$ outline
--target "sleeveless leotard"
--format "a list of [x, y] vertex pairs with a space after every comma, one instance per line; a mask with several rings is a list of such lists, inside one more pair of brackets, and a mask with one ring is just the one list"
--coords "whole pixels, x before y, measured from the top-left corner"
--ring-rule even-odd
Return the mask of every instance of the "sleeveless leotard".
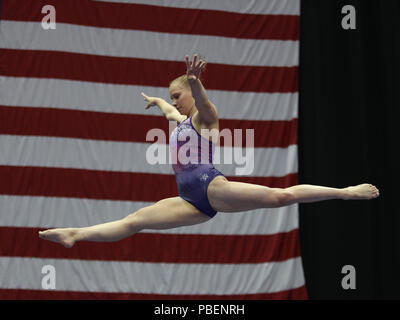
[[179, 196], [193, 205], [208, 216], [213, 217], [217, 212], [209, 203], [207, 195], [207, 190], [208, 186], [213, 179], [220, 175], [224, 176], [221, 172], [216, 169], [213, 164], [213, 154], [215, 150], [215, 144], [211, 141], [202, 136], [197, 132], [192, 123], [192, 116], [182, 122], [175, 128], [170, 137], [170, 149], [173, 169], [175, 173], [178, 189]]

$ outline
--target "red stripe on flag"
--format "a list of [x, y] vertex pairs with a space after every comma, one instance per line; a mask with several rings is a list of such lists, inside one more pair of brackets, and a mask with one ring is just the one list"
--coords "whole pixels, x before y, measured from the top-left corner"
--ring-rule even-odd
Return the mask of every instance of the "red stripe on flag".
[[[130, 142], [153, 143], [146, 140], [146, 135], [150, 130], [157, 128], [162, 129], [166, 136], [166, 142], [169, 143], [169, 123], [164, 117], [148, 115], [122, 114], [46, 108], [14, 107], [0, 106], [0, 134], [44, 136], [89, 139]], [[219, 119], [220, 130], [229, 129], [233, 138], [235, 129], [242, 129], [242, 146], [246, 147], [246, 129], [254, 129], [254, 147], [274, 147], [285, 148], [291, 145], [297, 144], [297, 133], [298, 119], [287, 121], [264, 121]], [[225, 145], [224, 139], [220, 139], [220, 147]]]
[[[165, 198], [174, 197], [178, 195], [175, 176], [171, 175], [125, 172], [116, 172], [78, 169], [62, 168], [34, 167], [14, 166], [0, 166], [0, 194], [34, 196], [63, 197], [110, 200], [154, 202]], [[227, 177], [228, 180], [265, 185], [271, 187], [286, 187], [297, 184], [298, 177], [297, 173], [281, 177]], [[154, 186], [158, 186], [157, 191], [154, 190]]]
[[87, 292], [65, 291], [41, 290], [6, 289], [0, 289], [0, 299], [3, 300], [98, 300], [96, 299], [103, 300], [303, 300], [308, 299], [308, 296], [306, 286], [302, 286], [298, 288], [282, 291], [270, 293], [247, 294], [235, 295], [172, 295], [152, 294], [128, 293]]
[[55, 6], [57, 22], [95, 27], [140, 30], [169, 33], [217, 36], [252, 39], [299, 40], [300, 19], [298, 15], [270, 15], [248, 14], [201, 9], [174, 8], [140, 4], [116, 3], [111, 3], [83, 0], [24, 0], [24, 6], [19, 5], [19, 1], [3, 0], [2, 19], [6, 20], [27, 21], [34, 21], [41, 22], [45, 14], [41, 13], [42, 7], [49, 4]]
[[[0, 166], [0, 194], [40, 196], [81, 198], [94, 199], [130, 201], [157, 201], [165, 198], [177, 196], [177, 189], [175, 176], [169, 175], [141, 173], [119, 172], [111, 172], [91, 170], [38, 167], [26, 167]], [[155, 185], [160, 186], [155, 193], [154, 190]]]
[[[90, 260], [111, 261], [124, 261], [162, 263], [259, 263], [283, 261], [300, 256], [300, 249], [298, 229], [286, 232], [269, 235], [228, 235], [174, 234], [138, 233], [126, 239], [116, 242], [107, 243], [103, 242], [78, 242], [73, 247], [68, 249], [58, 244], [41, 239], [38, 235], [39, 229], [33, 228], [0, 227], [0, 256]], [[19, 242], [14, 239], [25, 239]]]
[[[171, 80], [185, 73], [185, 64], [181, 62], [131, 58], [114, 57], [52, 51], [0, 49], [3, 61], [7, 61], [7, 65], [4, 69], [3, 75], [8, 76], [64, 79], [115, 84], [136, 85], [168, 87]], [[227, 65], [210, 63], [203, 77], [203, 81], [208, 89], [219, 90], [224, 90], [262, 92], [278, 92], [285, 93], [298, 91], [298, 67], [268, 67]]]

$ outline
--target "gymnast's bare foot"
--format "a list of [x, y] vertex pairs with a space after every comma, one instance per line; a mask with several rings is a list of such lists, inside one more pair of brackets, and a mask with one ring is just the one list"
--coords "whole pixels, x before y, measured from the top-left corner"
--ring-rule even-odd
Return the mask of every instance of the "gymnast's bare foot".
[[43, 239], [58, 243], [62, 245], [67, 248], [71, 248], [74, 245], [75, 241], [74, 235], [76, 233], [74, 229], [70, 228], [63, 228], [61, 229], [51, 229], [44, 231], [40, 231], [39, 233], [39, 237]]
[[370, 184], [360, 184], [360, 185], [348, 187], [343, 189], [347, 192], [343, 195], [343, 200], [367, 200], [377, 198], [379, 195], [379, 190], [374, 186]]

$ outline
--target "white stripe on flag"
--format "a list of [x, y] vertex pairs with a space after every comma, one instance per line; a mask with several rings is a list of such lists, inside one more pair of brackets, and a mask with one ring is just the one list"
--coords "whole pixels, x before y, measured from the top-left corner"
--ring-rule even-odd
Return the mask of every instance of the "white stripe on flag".
[[[84, 227], [121, 219], [139, 209], [154, 204], [150, 202], [140, 202], [105, 200], [100, 200], [54, 197], [0, 195], [0, 226], [41, 228], [66, 227]], [[230, 213], [218, 213], [213, 219], [202, 224], [182, 227], [165, 230], [157, 230], [156, 233], [173, 234], [197, 234], [250, 235], [270, 235], [282, 232], [288, 232], [298, 228], [298, 204], [280, 208], [252, 210], [244, 212]], [[154, 231], [140, 231], [154, 233]]]
[[253, 264], [215, 264], [151, 263], [103, 261], [92, 261], [56, 259], [18, 258], [0, 257], [0, 276], [2, 280], [2, 288], [15, 289], [25, 289], [42, 290], [41, 282], [44, 276], [41, 272], [44, 265], [52, 265], [56, 272], [56, 290], [65, 291], [108, 292], [129, 292], [155, 294], [205, 294], [218, 295], [264, 293], [277, 292], [300, 287], [304, 285], [304, 279], [301, 258], [295, 258], [280, 262]]
[[[49, 107], [59, 109], [65, 109], [104, 112], [150, 115], [161, 115], [160, 109], [156, 108], [145, 109], [145, 102], [141, 95], [142, 91], [151, 96], [161, 97], [170, 103], [168, 88], [144, 86], [118, 85], [77, 81], [52, 79], [37, 79], [0, 76], [0, 105], [30, 107]], [[217, 107], [221, 119], [270, 120], [291, 120], [298, 117], [298, 93], [261, 93], [212, 90], [206, 89], [209, 98]]]
[[155, 5], [159, 6], [183, 8], [197, 9], [214, 10], [232, 12], [251, 14], [291, 15], [300, 15], [300, 5], [299, 1], [287, 0], [249, 0], [245, 1], [241, 0], [189, 0], [191, 1], [185, 0], [95, 0], [95, 1], [138, 4]]
[[[158, 174], [174, 174], [169, 159], [169, 144], [137, 143], [96, 140], [27, 136], [0, 135], [0, 165], [70, 168], [94, 170], [153, 173]], [[226, 176], [238, 176], [239, 170], [254, 168], [253, 172], [249, 172], [251, 176], [281, 177], [297, 172], [297, 145], [292, 145], [286, 148], [252, 148], [226, 147], [216, 148], [214, 166]], [[165, 154], [160, 159], [165, 160], [164, 164], [151, 163], [157, 155], [155, 149]], [[240, 153], [240, 158], [234, 154]], [[228, 160], [234, 163], [224, 163]], [[165, 136], [170, 135], [166, 131]]]
[[201, 54], [207, 47], [207, 54], [205, 58], [209, 63], [255, 66], [272, 66], [277, 67], [281, 66], [290, 67], [298, 65], [299, 41], [295, 41], [240, 39], [223, 37], [165, 33], [134, 30], [113, 29], [73, 25], [62, 23], [57, 23], [57, 28], [50, 32], [42, 29], [39, 22], [26, 22], [2, 21], [2, 27], [3, 39], [0, 43], [0, 47], [12, 49], [59, 51], [118, 57], [130, 57], [170, 61], [183, 61], [185, 53], [191, 56], [195, 53]]

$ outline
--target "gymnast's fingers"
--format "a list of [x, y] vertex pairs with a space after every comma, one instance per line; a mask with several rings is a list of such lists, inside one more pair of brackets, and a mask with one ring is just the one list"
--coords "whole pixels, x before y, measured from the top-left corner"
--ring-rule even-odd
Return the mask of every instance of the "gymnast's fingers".
[[196, 67], [196, 64], [198, 55], [196, 54], [194, 54], [194, 56], [192, 66], [195, 67]]
[[190, 70], [191, 66], [190, 60], [188, 55], [185, 56], [186, 62], [187, 71], [188, 70]]
[[202, 60], [200, 61], [202, 62], [200, 62], [198, 67], [200, 70], [201, 72], [203, 70], [206, 64], [206, 62]]
[[149, 97], [142, 92], [143, 93], [141, 93], [145, 100], [149, 101]]

